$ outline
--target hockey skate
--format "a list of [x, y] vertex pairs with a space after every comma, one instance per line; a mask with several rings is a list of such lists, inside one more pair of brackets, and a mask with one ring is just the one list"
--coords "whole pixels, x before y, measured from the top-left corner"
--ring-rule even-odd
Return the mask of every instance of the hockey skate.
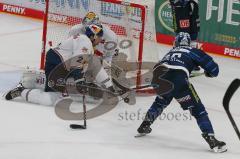
[[227, 150], [226, 143], [222, 141], [218, 141], [214, 136], [214, 134], [209, 134], [206, 133], [202, 134], [202, 136], [206, 141], [209, 145], [211, 150], [214, 152], [219, 153], [226, 152]]
[[25, 89], [22, 85], [21, 82], [18, 86], [17, 84], [17, 87], [7, 92], [4, 97], [5, 97], [6, 100], [11, 100], [17, 97], [21, 96], [21, 92]]
[[139, 134], [138, 134], [134, 137], [141, 137], [146, 135], [150, 133], [151, 133], [152, 129], [150, 127], [151, 123], [148, 121], [143, 121], [139, 128], [137, 130]]

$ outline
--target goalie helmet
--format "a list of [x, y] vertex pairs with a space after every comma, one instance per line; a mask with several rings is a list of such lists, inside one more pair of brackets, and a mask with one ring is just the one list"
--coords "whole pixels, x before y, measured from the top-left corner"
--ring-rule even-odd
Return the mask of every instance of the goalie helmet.
[[95, 39], [97, 37], [102, 37], [103, 35], [103, 30], [101, 26], [96, 25], [92, 24], [93, 25], [90, 25], [85, 28], [87, 30], [85, 32], [86, 36], [90, 37], [88, 38], [93, 37]]
[[88, 12], [83, 19], [82, 23], [85, 27], [90, 25], [93, 24], [97, 25], [101, 25], [100, 20], [99, 22], [99, 17], [95, 14], [97, 13], [92, 12]]
[[180, 34], [179, 32], [175, 38], [174, 45], [175, 47], [182, 46], [190, 46], [191, 40], [190, 35], [188, 33], [184, 32], [180, 32]]

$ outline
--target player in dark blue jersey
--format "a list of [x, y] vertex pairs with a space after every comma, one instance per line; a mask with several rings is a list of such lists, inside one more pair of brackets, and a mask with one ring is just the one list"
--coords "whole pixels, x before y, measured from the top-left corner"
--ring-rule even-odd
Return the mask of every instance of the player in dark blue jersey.
[[189, 80], [189, 76], [191, 72], [195, 67], [199, 66], [203, 68], [207, 77], [216, 77], [219, 72], [219, 67], [209, 55], [198, 49], [189, 47], [191, 41], [189, 33], [180, 32], [176, 37], [174, 47], [164, 57], [159, 63], [154, 66], [152, 84], [155, 89], [157, 93], [157, 97], [148, 111], [146, 115], [144, 120], [140, 126], [137, 131], [141, 134], [147, 134], [151, 132], [150, 126], [155, 120], [171, 102], [174, 97], [184, 110], [190, 110], [191, 115], [194, 116], [200, 129], [202, 132], [202, 136], [207, 142], [212, 150], [216, 152], [222, 152], [226, 151], [226, 145], [223, 141], [218, 141], [214, 136], [214, 131], [206, 110], [193, 86]]

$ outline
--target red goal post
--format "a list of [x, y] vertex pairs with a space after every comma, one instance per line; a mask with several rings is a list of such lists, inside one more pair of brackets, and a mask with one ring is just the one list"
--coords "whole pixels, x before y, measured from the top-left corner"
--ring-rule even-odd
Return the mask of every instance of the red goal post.
[[83, 8], [78, 4], [74, 4], [77, 6], [70, 5], [66, 2], [64, 5], [60, 4], [56, 4], [56, 1], [50, 0], [46, 0], [46, 4], [43, 27], [41, 61], [40, 68], [44, 69], [46, 51], [50, 48], [56, 46], [58, 43], [67, 38], [67, 31], [73, 26], [81, 23], [83, 18], [88, 11], [94, 11], [99, 17], [101, 22], [107, 25], [120, 37], [129, 39], [133, 41], [133, 49], [128, 49], [129, 56], [131, 57], [130, 61], [136, 62], [137, 64], [138, 71], [136, 71], [136, 85], [137, 87], [141, 85], [141, 70], [143, 57], [144, 37], [146, 18], [146, 6], [134, 3], [117, 0], [88, 0]]

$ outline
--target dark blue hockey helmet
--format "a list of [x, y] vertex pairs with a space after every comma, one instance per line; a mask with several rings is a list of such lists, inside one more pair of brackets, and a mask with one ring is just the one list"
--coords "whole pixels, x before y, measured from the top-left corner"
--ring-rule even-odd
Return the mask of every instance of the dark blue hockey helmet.
[[190, 35], [188, 33], [184, 32], [180, 32], [176, 35], [175, 39], [174, 44], [175, 47], [182, 46], [190, 46], [191, 40]]
[[94, 37], [95, 40], [96, 36], [101, 37], [103, 36], [103, 30], [102, 26], [94, 25], [96, 24], [92, 24], [86, 27], [85, 28], [86, 32], [85, 30], [85, 35], [89, 37], [90, 39], [90, 37]]

